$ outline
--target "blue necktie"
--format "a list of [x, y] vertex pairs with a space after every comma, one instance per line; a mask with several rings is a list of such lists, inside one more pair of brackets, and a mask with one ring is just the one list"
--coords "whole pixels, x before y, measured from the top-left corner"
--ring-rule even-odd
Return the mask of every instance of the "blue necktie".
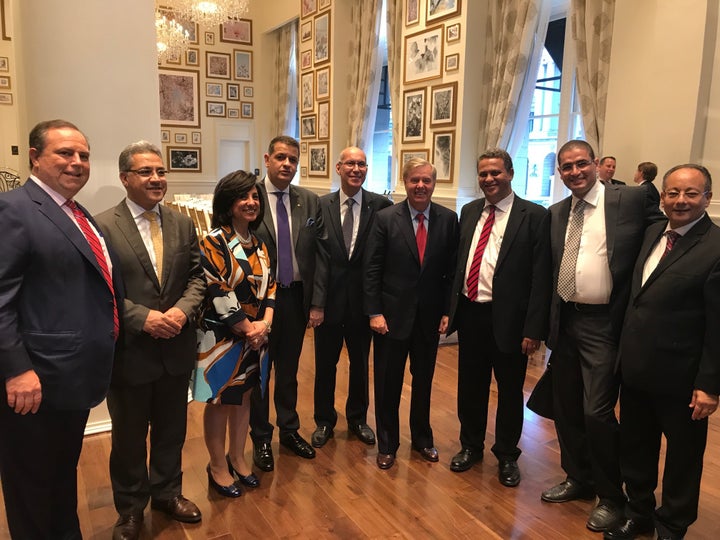
[[273, 192], [277, 197], [276, 211], [277, 225], [277, 280], [282, 285], [290, 285], [293, 280], [293, 270], [291, 240], [288, 213], [283, 201], [284, 192]]

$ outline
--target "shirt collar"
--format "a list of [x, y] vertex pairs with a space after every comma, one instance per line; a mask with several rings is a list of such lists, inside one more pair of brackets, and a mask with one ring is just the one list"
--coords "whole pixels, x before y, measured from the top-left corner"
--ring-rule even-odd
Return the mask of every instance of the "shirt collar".
[[432, 203], [429, 204], [423, 212], [420, 212], [415, 209], [410, 205], [409, 201], [405, 201], [409, 209], [412, 221], [413, 220], [415, 220], [416, 216], [421, 213], [425, 216], [425, 221], [429, 221], [430, 208]]
[[[504, 198], [494, 205], [499, 212], [507, 212], [511, 207], [514, 200], [514, 193], [512, 190], [509, 195]], [[484, 208], [487, 208], [491, 203], [486, 199]]]
[[30, 175], [30, 178], [42, 189], [60, 206], [64, 205], [68, 199], [54, 190], [52, 188], [37, 177], [33, 175]]
[[669, 221], [665, 229], [665, 233], [666, 232], [671, 230], [675, 231], [679, 236], [683, 236], [693, 227], [701, 220], [706, 216], [705, 212], [701, 217], [694, 221], [690, 223], [675, 229], [670, 228]]
[[[136, 219], [144, 214], [147, 211], [142, 207], [128, 198], [126, 197], [125, 201], [134, 219]], [[157, 204], [150, 210], [160, 215], [159, 209]]]
[[[591, 188], [585, 195], [583, 198], [584, 201], [594, 207], [598, 207], [601, 194], [605, 192], [605, 186], [600, 180], [596, 180], [595, 184]], [[572, 195], [572, 206], [573, 208], [579, 199], [579, 198], [574, 195]]]
[[357, 192], [356, 194], [351, 197], [347, 196], [342, 189], [339, 190], [340, 200], [340, 206], [344, 205], [349, 198], [353, 199], [357, 205], [362, 205], [362, 189]]

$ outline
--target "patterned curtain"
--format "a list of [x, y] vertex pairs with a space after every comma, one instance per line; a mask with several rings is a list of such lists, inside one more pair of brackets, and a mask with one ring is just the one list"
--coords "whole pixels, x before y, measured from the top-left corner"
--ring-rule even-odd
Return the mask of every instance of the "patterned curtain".
[[600, 154], [604, 140], [604, 126], [608, 87], [615, 0], [571, 0], [571, 22], [572, 38], [575, 44], [577, 59], [577, 85], [586, 141]]
[[[542, 6], [542, 0], [505, 0], [501, 2], [490, 2], [489, 11], [486, 28], [486, 54], [483, 69], [483, 78], [487, 82], [480, 114], [479, 153], [490, 147], [509, 148], [511, 136], [516, 124], [524, 129], [531, 101], [527, 97], [527, 92], [531, 92], [535, 85], [537, 62], [544, 43], [549, 11]], [[523, 104], [524, 114], [520, 114], [520, 106], [524, 87], [526, 91]]]
[[298, 54], [296, 42], [297, 38], [298, 20], [296, 19], [274, 31], [275, 49], [276, 53], [275, 60], [275, 69], [273, 75], [273, 94], [275, 98], [274, 114], [272, 118], [272, 137], [282, 134], [293, 135], [296, 131], [296, 110], [298, 97], [297, 88], [297, 76]]
[[357, 146], [366, 149], [371, 141], [374, 124], [375, 105], [380, 81], [380, 70], [378, 66], [379, 55], [377, 54], [379, 39], [379, 29], [381, 17], [382, 0], [368, 0], [364, 2], [353, 2], [351, 9], [351, 29], [348, 44], [348, 55], [353, 59], [349, 79], [349, 91], [352, 97], [348, 111], [348, 123], [347, 146]]
[[[388, 64], [388, 83], [392, 105], [394, 110], [392, 141], [394, 156], [395, 167], [399, 158], [398, 150], [400, 142], [400, 118], [402, 113], [401, 98], [402, 66], [403, 68], [402, 51], [403, 39], [402, 35], [404, 23], [403, 16], [403, 5], [406, 0], [386, 0], [387, 36]], [[394, 170], [390, 178], [397, 178]]]

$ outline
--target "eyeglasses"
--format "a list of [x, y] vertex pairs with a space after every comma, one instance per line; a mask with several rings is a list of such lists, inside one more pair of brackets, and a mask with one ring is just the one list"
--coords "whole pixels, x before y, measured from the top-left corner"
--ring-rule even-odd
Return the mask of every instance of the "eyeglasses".
[[125, 172], [136, 174], [142, 178], [145, 179], [151, 178], [154, 172], [159, 178], [164, 178], [168, 172], [164, 169], [142, 168], [141, 169], [131, 170]]
[[664, 192], [665, 197], [671, 200], [676, 200], [682, 193], [685, 198], [691, 201], [696, 200], [708, 194], [708, 191], [701, 192], [695, 191], [679, 191], [674, 190], [670, 191]]
[[580, 160], [575, 162], [569, 163], [565, 163], [559, 167], [560, 171], [563, 173], [571, 173], [576, 166], [579, 170], [583, 170], [590, 166], [594, 162], [586, 160]]
[[359, 169], [365, 169], [368, 167], [368, 163], [364, 161], [359, 161], [347, 160], [349, 161], [341, 162], [341, 164], [350, 169], [354, 169], [356, 165]]

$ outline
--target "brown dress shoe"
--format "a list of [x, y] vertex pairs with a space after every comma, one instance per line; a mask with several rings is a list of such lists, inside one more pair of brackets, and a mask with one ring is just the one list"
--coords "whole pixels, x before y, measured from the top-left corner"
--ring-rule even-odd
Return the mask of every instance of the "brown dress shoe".
[[379, 468], [385, 470], [390, 468], [394, 465], [395, 461], [395, 456], [392, 454], [388, 454], [378, 453], [376, 459], [377, 464]]
[[137, 540], [140, 535], [140, 531], [142, 527], [143, 518], [142, 514], [139, 515], [130, 514], [126, 515], [121, 515], [114, 526], [112, 538], [114, 540]]
[[438, 452], [436, 448], [432, 447], [422, 448], [414, 447], [415, 450], [418, 451], [423, 459], [430, 462], [438, 462], [439, 458]]
[[157, 501], [153, 500], [151, 505], [153, 509], [159, 510], [165, 513], [174, 520], [189, 523], [196, 523], [201, 521], [202, 516], [198, 507], [192, 502], [181, 495], [178, 495], [167, 501]]

